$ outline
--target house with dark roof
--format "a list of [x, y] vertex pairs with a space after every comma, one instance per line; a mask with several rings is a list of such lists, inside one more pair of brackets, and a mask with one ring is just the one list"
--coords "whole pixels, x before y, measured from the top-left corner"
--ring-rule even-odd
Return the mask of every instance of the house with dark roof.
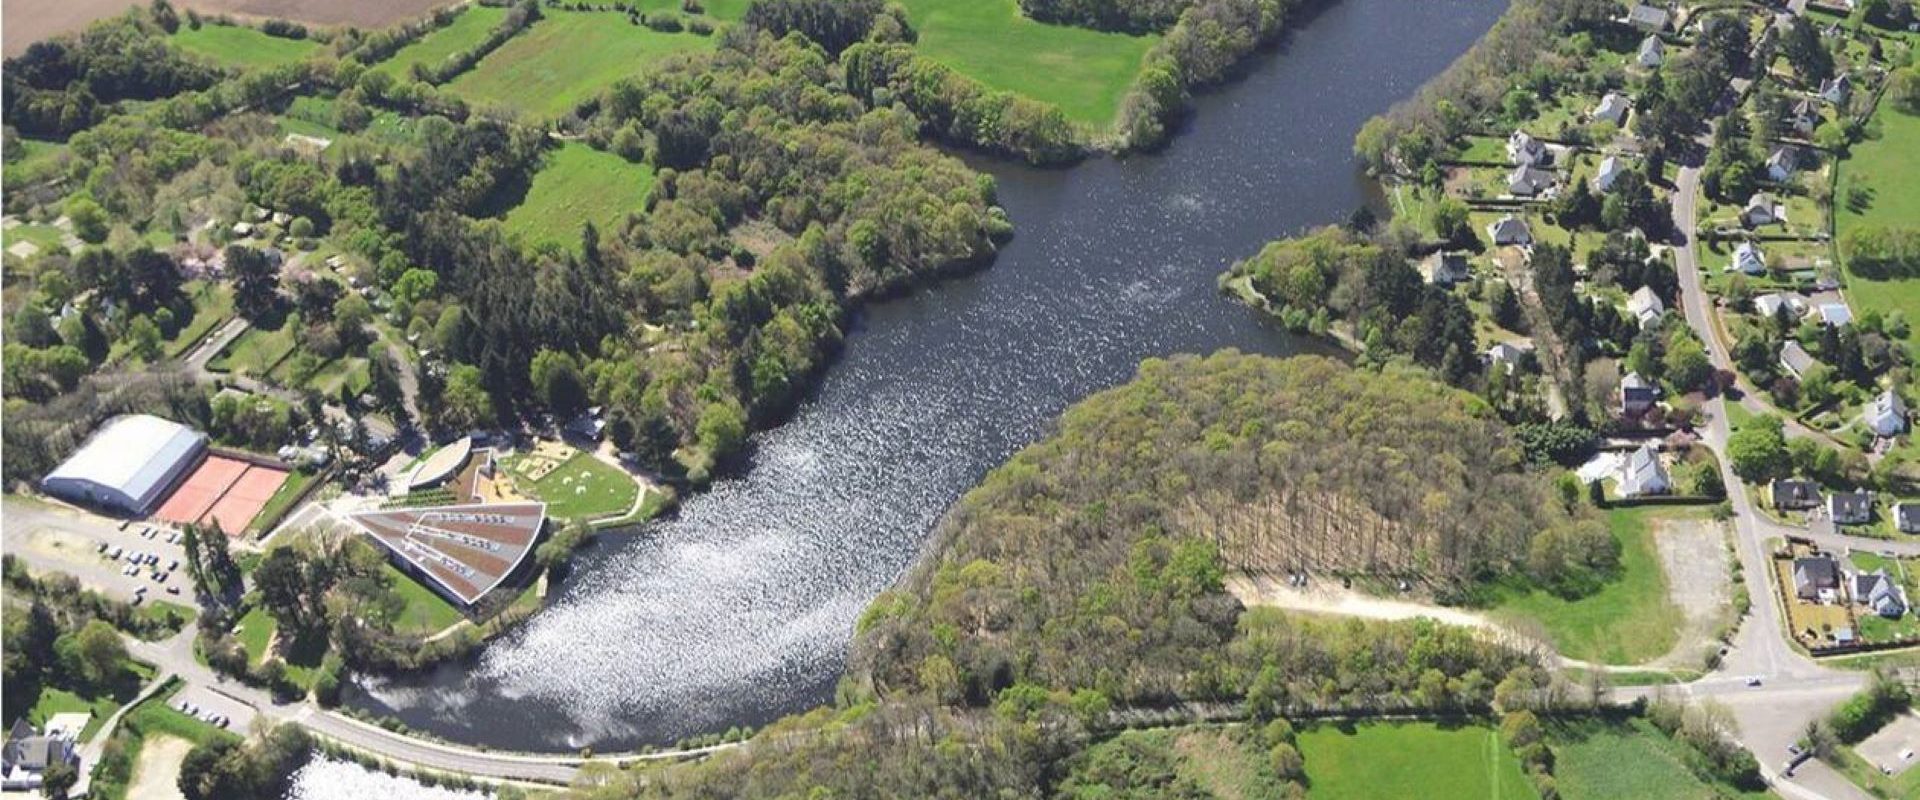
[[1845, 104], [1851, 95], [1852, 85], [1850, 77], [1843, 72], [1822, 82], [1818, 91], [1820, 98], [1831, 104], [1838, 106]]
[[1896, 529], [1903, 533], [1920, 534], [1920, 502], [1900, 502], [1893, 505], [1893, 513]]
[[1467, 253], [1460, 252], [1436, 252], [1422, 260], [1418, 268], [1427, 283], [1443, 286], [1451, 286], [1471, 279], [1471, 270]]
[[1769, 495], [1775, 510], [1809, 510], [1817, 507], [1822, 503], [1818, 485], [1810, 481], [1786, 479], [1775, 479], [1769, 486]]
[[1507, 189], [1510, 194], [1515, 196], [1530, 197], [1543, 194], [1555, 184], [1558, 176], [1551, 170], [1523, 164], [1515, 167], [1507, 176]]
[[1856, 573], [1853, 577], [1852, 595], [1855, 602], [1868, 607], [1880, 616], [1891, 619], [1897, 619], [1906, 613], [1908, 606], [1907, 599], [1901, 587], [1882, 568], [1870, 573]]
[[1826, 555], [1795, 558], [1792, 573], [1796, 597], [1803, 600], [1816, 601], [1828, 599], [1840, 588], [1840, 572], [1837, 562]]
[[1487, 229], [1489, 237], [1496, 246], [1507, 245], [1529, 245], [1533, 242], [1530, 227], [1525, 219], [1509, 214], [1490, 224]]
[[61, 763], [78, 766], [79, 757], [78, 749], [71, 737], [41, 734], [23, 719], [17, 719], [9, 730], [4, 746], [0, 748], [0, 789], [7, 791], [30, 791], [40, 788], [44, 782], [44, 772], [54, 764]]
[[1636, 416], [1651, 408], [1657, 397], [1656, 387], [1637, 372], [1629, 372], [1622, 380], [1620, 386], [1620, 399], [1623, 416]]
[[1637, 62], [1641, 67], [1652, 69], [1659, 67], [1664, 61], [1664, 43], [1659, 36], [1650, 34], [1643, 40], [1638, 49], [1636, 57]]
[[1538, 166], [1550, 160], [1550, 154], [1544, 142], [1521, 130], [1515, 130], [1510, 134], [1506, 147], [1509, 163], [1515, 165]]
[[1830, 517], [1835, 524], [1852, 525], [1865, 524], [1871, 520], [1873, 509], [1871, 493], [1855, 491], [1856, 492], [1833, 492], [1827, 498], [1827, 510]]
[[1817, 105], [1811, 99], [1802, 99], [1795, 104], [1789, 114], [1788, 121], [1794, 132], [1804, 137], [1811, 136], [1815, 131], [1822, 120], [1822, 115]]
[[1664, 8], [1643, 3], [1636, 3], [1629, 11], [1626, 20], [1629, 25], [1650, 33], [1658, 33], [1666, 30], [1671, 20], [1671, 13]]

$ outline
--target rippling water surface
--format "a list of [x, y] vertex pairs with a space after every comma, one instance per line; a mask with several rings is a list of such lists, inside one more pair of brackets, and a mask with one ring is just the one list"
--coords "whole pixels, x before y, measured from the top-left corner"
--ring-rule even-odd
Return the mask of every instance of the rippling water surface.
[[1217, 294], [1214, 276], [1276, 235], [1341, 220], [1364, 199], [1349, 145], [1361, 122], [1415, 90], [1471, 44], [1501, 11], [1501, 0], [1341, 0], [1300, 28], [1277, 53], [1258, 59], [1247, 78], [1201, 100], [1191, 126], [1162, 154], [1041, 171], [988, 162], [1018, 233], [990, 269], [868, 309], [815, 395], [783, 426], [758, 436], [750, 470], [690, 500], [675, 519], [606, 538], [583, 552], [550, 607], [471, 661], [403, 680], [365, 679], [352, 688], [350, 702], [452, 739], [514, 749], [611, 751], [774, 718], [830, 700], [854, 623], [867, 602], [911, 564], [940, 514], [985, 472], [1043, 433], [1049, 420], [1076, 399], [1126, 380], [1143, 357], [1224, 348], [1289, 354], [1309, 345], [1270, 328]]

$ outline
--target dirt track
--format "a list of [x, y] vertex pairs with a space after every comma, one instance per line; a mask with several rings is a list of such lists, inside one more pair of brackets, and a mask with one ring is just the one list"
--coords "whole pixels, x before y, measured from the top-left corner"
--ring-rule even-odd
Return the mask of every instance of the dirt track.
[[[451, 0], [175, 0], [177, 7], [196, 9], [204, 13], [223, 13], [261, 17], [275, 17], [315, 24], [343, 24], [361, 27], [379, 27], [421, 15], [429, 9], [448, 4]], [[116, 14], [127, 8], [146, 3], [127, 0], [7, 0], [3, 9], [4, 53], [10, 58], [22, 52], [33, 42], [58, 34], [81, 29], [90, 21]]]

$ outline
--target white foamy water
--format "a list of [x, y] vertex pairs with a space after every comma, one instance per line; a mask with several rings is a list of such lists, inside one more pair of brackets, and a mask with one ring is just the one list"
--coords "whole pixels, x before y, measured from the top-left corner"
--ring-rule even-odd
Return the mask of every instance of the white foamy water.
[[491, 793], [461, 791], [425, 785], [410, 778], [389, 775], [384, 772], [368, 769], [356, 763], [316, 755], [294, 775], [284, 800], [487, 800]]

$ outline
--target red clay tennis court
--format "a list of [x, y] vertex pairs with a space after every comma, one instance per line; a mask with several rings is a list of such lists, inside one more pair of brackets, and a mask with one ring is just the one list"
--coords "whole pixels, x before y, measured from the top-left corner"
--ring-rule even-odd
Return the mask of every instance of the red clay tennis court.
[[212, 455], [207, 458], [174, 492], [154, 515], [159, 519], [176, 524], [217, 524], [230, 536], [239, 536], [288, 476], [285, 471], [246, 463], [235, 459]]

